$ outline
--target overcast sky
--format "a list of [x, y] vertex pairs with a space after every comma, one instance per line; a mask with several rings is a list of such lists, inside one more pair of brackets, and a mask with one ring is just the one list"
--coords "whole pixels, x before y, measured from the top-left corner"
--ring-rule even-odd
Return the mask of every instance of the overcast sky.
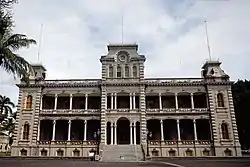
[[[107, 53], [107, 49], [106, 45], [110, 43], [121, 43], [122, 21], [122, 12], [124, 17], [124, 43], [137, 43], [139, 46], [139, 53], [145, 55], [147, 59], [145, 73], [146, 77], [200, 77], [201, 66], [208, 57], [205, 32], [204, 17], [207, 20], [211, 51], [213, 59], [222, 61], [222, 66], [226, 73], [230, 75], [233, 80], [249, 78], [250, 50], [250, 0], [162, 0], [122, 0], [88, 0], [75, 0], [71, 1], [67, 0], [19, 0], [19, 2], [14, 8], [16, 25], [14, 29], [16, 33], [21, 33], [25, 34], [29, 37], [36, 39], [38, 43], [42, 24], [43, 28], [40, 57], [39, 62], [43, 63], [47, 70], [47, 75], [49, 79], [86, 78], [100, 78], [100, 64], [99, 60], [100, 56]], [[17, 102], [18, 94], [18, 89], [15, 85], [18, 81], [4, 72], [0, 68], [0, 94], [8, 96], [15, 102]], [[22, 50], [18, 53], [33, 64], [38, 62], [38, 45]]]

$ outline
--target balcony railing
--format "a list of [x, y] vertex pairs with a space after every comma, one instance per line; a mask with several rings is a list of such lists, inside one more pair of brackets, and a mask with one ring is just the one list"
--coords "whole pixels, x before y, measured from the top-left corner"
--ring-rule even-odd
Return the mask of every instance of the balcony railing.
[[195, 109], [187, 108], [181, 108], [177, 109], [173, 108], [164, 108], [162, 109], [146, 109], [146, 112], [151, 113], [187, 113], [196, 112], [194, 113], [200, 112], [204, 112], [204, 113], [208, 111], [208, 109], [206, 108], [193, 108]]
[[66, 80], [46, 80], [39, 82], [42, 84], [58, 85], [64, 85], [71, 84], [69, 85], [80, 84], [98, 84], [102, 81], [99, 79], [84, 79], [80, 80], [72, 79], [68, 79]]
[[38, 144], [43, 145], [96, 145], [99, 143], [95, 140], [87, 140], [89, 141], [75, 140], [68, 141], [64, 140], [57, 140], [53, 141], [47, 140], [40, 140], [42, 141], [38, 141], [37, 140]]
[[199, 83], [203, 82], [203, 79], [201, 78], [145, 78], [145, 81], [149, 83], [157, 83], [155, 84], [159, 83], [157, 84], [166, 83]]
[[41, 112], [43, 114], [60, 114], [58, 113], [63, 114], [71, 114], [69, 113], [75, 114], [80, 113], [78, 114], [85, 113], [99, 113], [100, 111], [100, 109], [86, 109], [88, 110], [82, 109], [71, 109], [73, 110], [67, 109], [55, 109], [57, 110], [51, 109], [42, 109]]
[[107, 109], [107, 112], [110, 113], [121, 113], [119, 112], [128, 113], [134, 113], [139, 112], [139, 109]]
[[209, 145], [211, 144], [209, 140], [179, 140], [181, 141], [175, 140], [167, 140], [163, 141], [159, 140], [150, 140], [149, 143], [149, 145]]

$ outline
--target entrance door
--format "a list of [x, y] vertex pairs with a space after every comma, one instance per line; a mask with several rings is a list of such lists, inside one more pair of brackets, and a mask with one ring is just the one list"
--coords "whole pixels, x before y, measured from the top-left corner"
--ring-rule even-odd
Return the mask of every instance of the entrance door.
[[117, 144], [130, 144], [130, 122], [127, 118], [123, 117], [121, 118], [119, 118], [117, 122]]

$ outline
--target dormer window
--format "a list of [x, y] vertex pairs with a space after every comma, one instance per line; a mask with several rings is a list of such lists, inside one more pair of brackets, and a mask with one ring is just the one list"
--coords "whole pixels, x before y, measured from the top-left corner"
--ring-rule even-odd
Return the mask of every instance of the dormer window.
[[125, 66], [125, 77], [127, 77], [128, 79], [129, 75], [129, 66]]
[[113, 66], [109, 66], [109, 77], [113, 77]]
[[117, 68], [117, 77], [119, 77], [120, 79], [121, 75], [121, 67], [119, 65]]
[[133, 77], [137, 77], [137, 67], [135, 66], [133, 66]]

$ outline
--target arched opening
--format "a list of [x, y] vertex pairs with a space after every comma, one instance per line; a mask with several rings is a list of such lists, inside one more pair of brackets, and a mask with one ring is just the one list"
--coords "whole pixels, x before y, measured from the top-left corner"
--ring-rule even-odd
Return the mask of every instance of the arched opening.
[[75, 157], [79, 157], [80, 155], [80, 151], [76, 149], [73, 151], [73, 156]]
[[186, 152], [186, 156], [193, 156], [193, 151], [189, 149], [187, 149]]
[[125, 68], [125, 77], [129, 77], [129, 66], [126, 65]]
[[20, 151], [21, 156], [27, 156], [27, 150], [23, 149]]
[[123, 76], [120, 74], [122, 74], [121, 70], [121, 66], [118, 65], [117, 70], [117, 77], [119, 78]]
[[159, 151], [155, 149], [153, 149], [152, 152], [152, 156], [156, 156], [155, 157], [159, 156]]
[[141, 136], [139, 135], [141, 135], [140, 130], [140, 122], [136, 122], [136, 143], [137, 145], [140, 144], [140, 140]]
[[120, 117], [117, 121], [117, 144], [130, 144], [130, 122], [127, 118], [123, 117], [121, 119]]
[[29, 133], [30, 127], [28, 123], [27, 122], [24, 124], [23, 131], [23, 140], [29, 140]]
[[184, 119], [180, 120], [180, 130], [181, 140], [194, 140], [194, 131], [193, 120], [189, 119]]
[[133, 66], [133, 77], [137, 77], [137, 67], [135, 66]]
[[169, 151], [169, 156], [173, 157], [176, 156], [176, 151], [172, 149], [170, 150]]
[[38, 140], [44, 141], [48, 141], [52, 140], [53, 122], [52, 120], [41, 120], [40, 123], [40, 139]]
[[227, 148], [224, 152], [225, 154], [225, 156], [232, 156], [232, 151]]
[[25, 109], [27, 110], [31, 110], [32, 108], [32, 96], [30, 95], [28, 95], [26, 99]]
[[64, 151], [60, 149], [58, 150], [57, 151], [57, 156], [63, 156], [64, 152]]
[[43, 149], [42, 151], [41, 149], [41, 156], [47, 156], [47, 150]]
[[164, 136], [164, 140], [168, 140], [171, 141], [176, 140], [178, 139], [177, 130], [177, 125], [176, 120], [172, 119], [166, 119], [168, 120], [163, 120], [163, 124]]
[[218, 93], [217, 95], [218, 107], [224, 107], [224, 101], [223, 94], [222, 93]]
[[150, 133], [152, 133], [152, 138], [148, 139], [151, 140], [161, 140], [161, 129], [160, 131], [161, 127], [160, 124], [160, 120], [154, 119], [149, 119], [151, 120], [147, 120], [147, 128]]
[[203, 152], [203, 156], [209, 156], [210, 155], [210, 151], [206, 149], [204, 149]]
[[106, 136], [107, 144], [110, 145], [111, 143], [111, 123], [109, 122], [107, 122], [106, 131]]
[[109, 77], [113, 77], [113, 66], [110, 65], [109, 68]]
[[222, 138], [225, 139], [229, 139], [229, 136], [228, 127], [227, 123], [222, 123], [221, 126], [222, 134]]

